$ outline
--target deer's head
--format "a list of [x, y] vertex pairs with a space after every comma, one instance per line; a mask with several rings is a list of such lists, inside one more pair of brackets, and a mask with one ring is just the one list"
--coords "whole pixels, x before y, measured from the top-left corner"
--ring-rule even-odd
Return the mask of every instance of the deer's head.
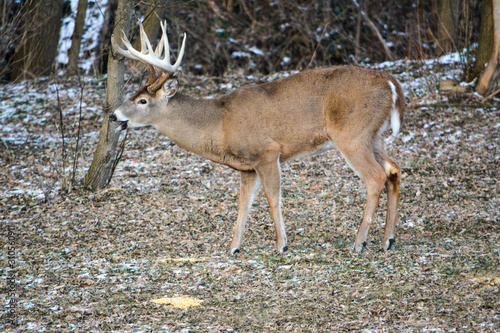
[[167, 105], [170, 98], [174, 96], [178, 89], [178, 79], [177, 70], [180, 65], [184, 54], [186, 38], [186, 33], [184, 36], [181, 48], [176, 62], [172, 65], [170, 61], [170, 52], [168, 38], [166, 32], [166, 22], [161, 22], [162, 36], [158, 45], [154, 51], [152, 46], [148, 38], [140, 21], [139, 20], [141, 47], [141, 51], [134, 49], [123, 31], [122, 41], [126, 49], [119, 47], [114, 39], [113, 35], [111, 39], [114, 50], [123, 56], [130, 59], [139, 61], [145, 64], [149, 77], [148, 82], [135, 94], [130, 99], [124, 103], [109, 116], [110, 121], [121, 123], [120, 129], [124, 129], [128, 126], [135, 127], [150, 125], [154, 123], [154, 118], [158, 116], [158, 107]]

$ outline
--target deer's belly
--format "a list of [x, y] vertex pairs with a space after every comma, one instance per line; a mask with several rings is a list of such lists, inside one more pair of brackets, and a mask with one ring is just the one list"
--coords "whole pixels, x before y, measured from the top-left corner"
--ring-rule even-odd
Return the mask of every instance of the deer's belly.
[[323, 143], [315, 147], [309, 147], [312, 149], [299, 152], [288, 154], [284, 154], [282, 157], [282, 161], [284, 161], [290, 159], [294, 160], [307, 157], [313, 156], [327, 151], [335, 148], [334, 144], [331, 140], [327, 140]]

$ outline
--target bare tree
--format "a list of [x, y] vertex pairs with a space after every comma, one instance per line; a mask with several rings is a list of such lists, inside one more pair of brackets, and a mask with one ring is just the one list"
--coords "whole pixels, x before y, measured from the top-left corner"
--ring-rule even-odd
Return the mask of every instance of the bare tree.
[[73, 74], [77, 72], [78, 61], [79, 57], [81, 43], [87, 8], [88, 0], [79, 0], [78, 5], [77, 14], [75, 22], [75, 27], [71, 38], [72, 44], [69, 52], [68, 69], [68, 74]]
[[477, 46], [475, 60], [473, 68], [468, 78], [469, 81], [471, 81], [479, 76], [484, 69], [491, 55], [493, 48], [493, 0], [485, 0], [482, 2], [481, 15], [481, 21], [480, 26], [478, 48]]
[[100, 31], [98, 39], [97, 47], [95, 52], [96, 54], [95, 60], [92, 66], [95, 75], [106, 73], [107, 68], [109, 47], [112, 32], [110, 28], [114, 26], [114, 21], [116, 14], [118, 4], [118, 0], [109, 0], [107, 5], [107, 9], [104, 14], [104, 27], [111, 27], [109, 28], [105, 28]]
[[24, 4], [13, 0], [5, 1], [0, 1], [0, 79], [6, 79], [5, 74], [9, 72], [9, 68], [13, 59], [12, 56], [15, 51], [15, 49], [22, 37], [23, 36], [19, 33], [20, 27], [24, 21], [23, 16], [27, 15], [26, 11], [22, 10]]
[[54, 70], [55, 61], [61, 26], [61, 20], [63, 12], [63, 0], [28, 0], [21, 10], [31, 15], [25, 15], [21, 44], [17, 47], [17, 51], [14, 56], [12, 77], [15, 79], [20, 78], [26, 79], [48, 74]]
[[438, 53], [447, 53], [452, 51], [455, 47], [455, 43], [457, 35], [458, 27], [459, 10], [460, 0], [438, 0], [438, 11], [439, 19], [437, 36], [438, 34]]
[[492, 0], [493, 26], [493, 45], [491, 54], [487, 66], [481, 74], [476, 87], [476, 91], [481, 94], [486, 96], [495, 94], [500, 92], [500, 0]]
[[[83, 186], [88, 189], [95, 190], [103, 188], [108, 184], [112, 174], [114, 161], [116, 160], [116, 149], [120, 133], [115, 126], [109, 123], [108, 119], [111, 112], [123, 103], [123, 99], [122, 92], [124, 84], [124, 59], [111, 51], [110, 50], [108, 58], [107, 90], [103, 115], [104, 119], [102, 125], [99, 140], [92, 163], [83, 181]], [[121, 35], [121, 31], [129, 31], [131, 20], [133, 6], [133, 2], [129, 0], [119, 0], [116, 13], [115, 24], [113, 31], [114, 35]]]

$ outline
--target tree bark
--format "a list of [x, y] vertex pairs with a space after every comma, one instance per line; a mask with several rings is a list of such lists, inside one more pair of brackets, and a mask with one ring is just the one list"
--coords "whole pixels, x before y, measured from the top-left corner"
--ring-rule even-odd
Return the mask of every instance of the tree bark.
[[55, 61], [59, 39], [61, 26], [61, 20], [63, 12], [63, 0], [28, 0], [22, 9], [24, 18], [23, 37], [21, 41], [21, 45], [17, 47], [18, 52], [14, 55], [12, 77], [14, 79], [28, 79], [40, 76], [48, 75], [54, 71]]
[[67, 74], [70, 75], [76, 74], [78, 71], [78, 63], [81, 44], [82, 37], [86, 14], [88, 0], [79, 0], [78, 5], [77, 14], [76, 18], [74, 31], [71, 38], [72, 44], [69, 53], [69, 58], [67, 68]]
[[[151, 42], [157, 39], [160, 31], [160, 21], [164, 19], [163, 15], [165, 11], [165, 5], [159, 4], [157, 0], [151, 0], [145, 14], [145, 19], [142, 23], [146, 33], [149, 38]], [[136, 49], [141, 49], [140, 41], [137, 37], [132, 46]]]
[[460, 0], [439, 0], [438, 5], [438, 14], [439, 18], [437, 35], [438, 39], [438, 53], [441, 54], [447, 53], [453, 51], [455, 44], [457, 33]]
[[500, 89], [500, 0], [494, 0], [492, 5], [493, 21], [493, 48], [487, 66], [481, 74], [476, 87], [476, 91], [484, 96], [492, 94], [496, 92]]
[[[107, 88], [103, 116], [104, 118], [98, 143], [92, 163], [83, 181], [83, 186], [88, 189], [95, 190], [104, 188], [110, 181], [112, 174], [113, 164], [116, 158], [116, 148], [120, 134], [116, 129], [115, 125], [110, 123], [108, 119], [110, 113], [123, 103], [123, 99], [122, 92], [124, 84], [124, 59], [113, 52], [109, 52], [108, 61]], [[119, 0], [113, 32], [114, 36], [120, 36], [122, 30], [127, 34], [130, 28], [133, 5], [133, 1], [125, 0]], [[117, 42], [121, 41], [118, 37]]]
[[117, 9], [118, 4], [117, 1], [119, 0], [108, 0], [108, 5], [104, 15], [104, 23], [99, 35], [95, 61], [92, 66], [94, 70], [94, 75], [104, 74], [107, 70], [108, 56], [109, 51], [110, 39], [112, 33], [111, 28], [108, 29], [107, 27], [113, 27]]
[[484, 0], [482, 3], [480, 28], [478, 46], [476, 50], [476, 56], [474, 64], [472, 69], [468, 76], [467, 81], [471, 81], [478, 77], [484, 69], [487, 63], [490, 58], [493, 48], [493, 0]]

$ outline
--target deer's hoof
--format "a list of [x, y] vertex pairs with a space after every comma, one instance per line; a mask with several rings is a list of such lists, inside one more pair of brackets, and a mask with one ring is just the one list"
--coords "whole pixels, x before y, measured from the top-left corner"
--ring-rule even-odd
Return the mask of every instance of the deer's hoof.
[[276, 249], [277, 252], [281, 254], [287, 251], [288, 251], [288, 246], [286, 245], [282, 247], [279, 247], [279, 245]]
[[361, 253], [362, 252], [366, 249], [367, 249], [367, 243], [366, 241], [360, 244], [355, 244], [353, 251], [353, 252], [357, 253]]
[[389, 239], [385, 242], [384, 241], [384, 245], [382, 250], [384, 251], [388, 251], [393, 245], [394, 243], [395, 245], [395, 239], [391, 238]]

